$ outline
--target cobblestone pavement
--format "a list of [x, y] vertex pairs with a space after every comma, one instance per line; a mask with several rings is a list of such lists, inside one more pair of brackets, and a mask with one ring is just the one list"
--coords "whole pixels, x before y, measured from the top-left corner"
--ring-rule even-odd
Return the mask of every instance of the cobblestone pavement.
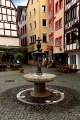
[[56, 75], [56, 77], [54, 81], [47, 84], [47, 86], [51, 87], [51, 86], [55, 88], [56, 89], [63, 90], [61, 91], [69, 93], [72, 97], [73, 95], [73, 99], [72, 100], [70, 96], [66, 97], [65, 101], [63, 101], [60, 103], [56, 105], [43, 106], [35, 105], [33, 106], [24, 104], [20, 102], [16, 99], [16, 94], [20, 91], [30, 87], [33, 87], [33, 84], [25, 81], [23, 78], [23, 75], [27, 73], [34, 73], [36, 72], [36, 68], [35, 66], [31, 66], [27, 65], [23, 67], [25, 68], [24, 73], [19, 73], [19, 71], [13, 71], [9, 70], [5, 71], [4, 72], [0, 71], [0, 120], [80, 120], [80, 73], [68, 73], [70, 74], [64, 73], [60, 73], [55, 71], [55, 68], [47, 68], [43, 67], [42, 70], [44, 74], [44, 72], [49, 73], [51, 73]]

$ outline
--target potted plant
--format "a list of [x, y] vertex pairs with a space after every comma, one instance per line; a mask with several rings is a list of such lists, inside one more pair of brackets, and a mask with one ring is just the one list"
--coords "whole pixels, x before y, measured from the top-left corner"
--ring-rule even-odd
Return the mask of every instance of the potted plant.
[[22, 68], [22, 61], [24, 57], [24, 55], [23, 54], [18, 52], [18, 53], [15, 54], [15, 57], [16, 63], [20, 65], [19, 69], [20, 73], [23, 73], [24, 72], [24, 68]]
[[24, 68], [19, 68], [19, 72], [22, 73], [24, 72]]

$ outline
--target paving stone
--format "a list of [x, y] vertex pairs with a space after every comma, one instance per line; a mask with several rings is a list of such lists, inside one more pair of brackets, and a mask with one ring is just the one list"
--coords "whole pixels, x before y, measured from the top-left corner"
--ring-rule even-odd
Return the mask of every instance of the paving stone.
[[[80, 73], [74, 73], [66, 74], [55, 72], [55, 68], [47, 68], [43, 67], [42, 70], [44, 72], [49, 73], [56, 74], [56, 79], [52, 82], [46, 85], [53, 88], [53, 87], [65, 92], [65, 93], [68, 92], [69, 94], [69, 96], [73, 95], [74, 97], [75, 98], [71, 101], [70, 102], [70, 97], [68, 99], [66, 96], [66, 99], [64, 103], [58, 105], [44, 106], [34, 106], [26, 105], [20, 102], [16, 99], [16, 94], [20, 91], [33, 86], [33, 84], [31, 83], [26, 82], [23, 78], [23, 75], [27, 73], [27, 72], [34, 73], [35, 73], [36, 69], [35, 66], [31, 66], [28, 65], [24, 66], [25, 70], [25, 73], [19, 73], [19, 71], [10, 71], [0, 72], [0, 114], [1, 120], [80, 120], [80, 86], [79, 88], [80, 80]], [[9, 80], [13, 80], [11, 81], [9, 82]], [[7, 80], [8, 82], [6, 82]], [[67, 94], [66, 95], [67, 97]]]

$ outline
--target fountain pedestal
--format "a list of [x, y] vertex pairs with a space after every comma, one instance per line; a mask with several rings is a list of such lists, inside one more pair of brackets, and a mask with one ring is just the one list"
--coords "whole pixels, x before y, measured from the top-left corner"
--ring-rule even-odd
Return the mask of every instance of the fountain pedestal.
[[33, 82], [34, 84], [34, 89], [35, 90], [31, 91], [30, 95], [31, 93], [31, 96], [36, 97], [47, 97], [51, 95], [51, 92], [50, 91], [46, 89], [45, 82], [50, 82], [54, 80], [55, 76], [56, 75], [50, 74], [45, 73], [41, 75], [35, 74], [28, 74], [24, 75], [24, 79], [29, 82]]
[[51, 95], [51, 92], [45, 89], [45, 83], [34, 83], [34, 89], [31, 93], [31, 96], [36, 97], [46, 97]]

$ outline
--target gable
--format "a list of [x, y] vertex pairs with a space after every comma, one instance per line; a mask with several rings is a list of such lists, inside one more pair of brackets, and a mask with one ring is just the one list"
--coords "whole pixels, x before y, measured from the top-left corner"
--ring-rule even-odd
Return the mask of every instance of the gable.
[[5, 6], [10, 8], [14, 8], [16, 11], [16, 8], [12, 1], [13, 0], [0, 0], [0, 6]]

